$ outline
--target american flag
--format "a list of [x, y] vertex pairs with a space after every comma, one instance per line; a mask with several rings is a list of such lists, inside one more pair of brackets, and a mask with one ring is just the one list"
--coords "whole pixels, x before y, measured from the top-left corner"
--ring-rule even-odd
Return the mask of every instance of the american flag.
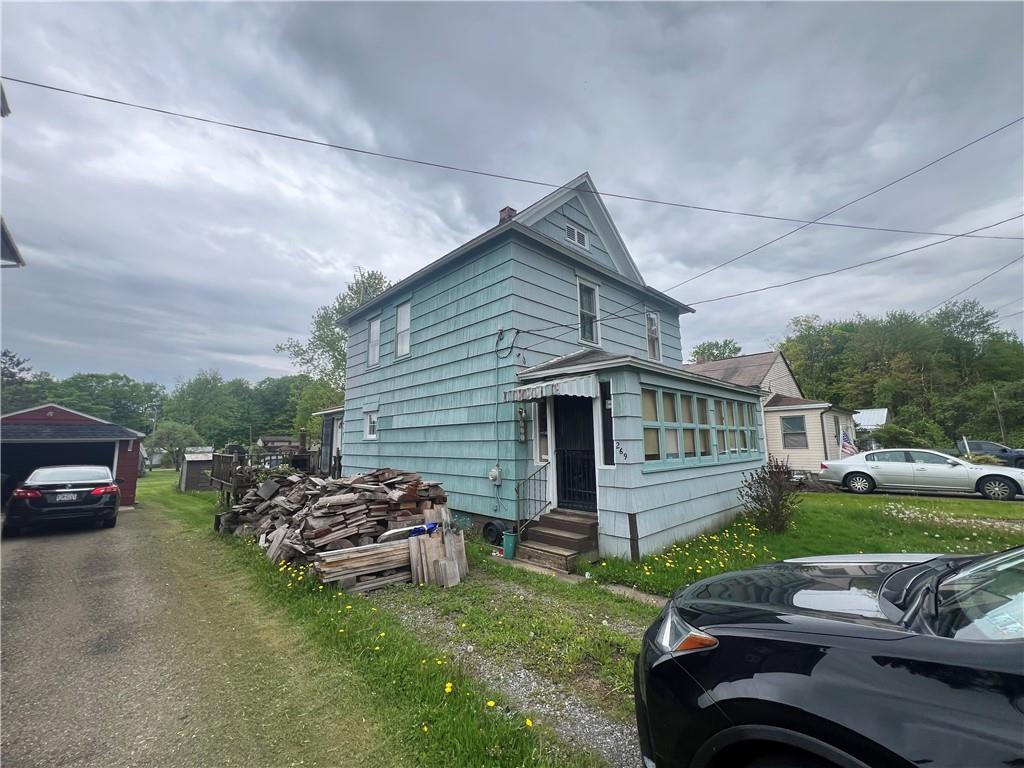
[[845, 429], [842, 429], [840, 444], [842, 454], [847, 456], [857, 454], [858, 450]]

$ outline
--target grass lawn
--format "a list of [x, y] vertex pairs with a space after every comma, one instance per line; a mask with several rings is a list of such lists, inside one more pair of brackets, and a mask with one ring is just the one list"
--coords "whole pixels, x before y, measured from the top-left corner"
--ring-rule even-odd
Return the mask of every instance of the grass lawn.
[[602, 582], [624, 584], [653, 594], [670, 595], [679, 587], [718, 573], [791, 557], [828, 554], [875, 552], [989, 552], [1024, 544], [1024, 522], [1017, 531], [996, 527], [1016, 524], [990, 522], [994, 520], [1024, 521], [1024, 503], [898, 495], [857, 496], [844, 493], [805, 493], [792, 528], [784, 534], [768, 534], [741, 518], [723, 530], [674, 545], [661, 554], [648, 556], [635, 563], [613, 558], [580, 566]]
[[[324, 588], [301, 571], [268, 563], [257, 545], [211, 532], [215, 494], [179, 493], [174, 486], [174, 477], [156, 473], [140, 480], [138, 495], [142, 509], [166, 514], [193, 531], [207, 531], [211, 541], [221, 546], [231, 565], [243, 567], [249, 586], [265, 604], [284, 614], [292, 625], [301, 629], [318, 653], [353, 676], [366, 699], [366, 710], [390, 735], [404, 758], [395, 764], [482, 766], [593, 766], [603, 764], [595, 756], [570, 749], [541, 722], [527, 721], [527, 716], [511, 709], [482, 683], [461, 673], [453, 661], [404, 628], [397, 618], [376, 606], [371, 599]], [[334, 695], [345, 696], [347, 690], [341, 689]]]

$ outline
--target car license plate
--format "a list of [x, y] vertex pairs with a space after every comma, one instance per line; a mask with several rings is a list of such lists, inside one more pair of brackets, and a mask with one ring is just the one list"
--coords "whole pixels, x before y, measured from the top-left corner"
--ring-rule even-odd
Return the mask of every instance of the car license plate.
[[57, 493], [55, 499], [56, 502], [73, 501], [77, 499], [77, 493]]

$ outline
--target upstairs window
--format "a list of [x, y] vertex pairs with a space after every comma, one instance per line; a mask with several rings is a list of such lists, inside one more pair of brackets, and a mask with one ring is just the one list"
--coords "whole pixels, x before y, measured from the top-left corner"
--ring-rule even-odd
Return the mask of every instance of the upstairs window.
[[567, 223], [565, 229], [565, 239], [577, 246], [586, 249], [588, 248], [588, 242], [587, 233], [575, 225]]
[[396, 358], [409, 354], [410, 350], [411, 302], [406, 302], [397, 306], [396, 311]]
[[599, 299], [597, 286], [585, 282], [581, 280], [578, 286], [579, 325], [580, 341], [595, 345], [600, 343], [598, 320]]
[[646, 313], [647, 346], [649, 359], [657, 361], [661, 361], [660, 313], [648, 310]]
[[368, 345], [367, 366], [372, 367], [380, 364], [380, 318], [376, 318], [369, 321], [368, 336]]

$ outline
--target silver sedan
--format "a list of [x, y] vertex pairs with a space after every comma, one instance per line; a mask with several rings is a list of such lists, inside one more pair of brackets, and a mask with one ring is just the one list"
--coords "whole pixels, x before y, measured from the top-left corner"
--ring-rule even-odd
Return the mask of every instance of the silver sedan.
[[988, 499], [1011, 500], [1024, 491], [1024, 470], [1005, 466], [978, 465], [934, 451], [919, 449], [885, 449], [861, 453], [838, 460], [822, 462], [819, 477], [821, 481], [842, 486], [855, 493], [862, 494], [870, 493], [876, 489], [889, 489], [979, 493]]

